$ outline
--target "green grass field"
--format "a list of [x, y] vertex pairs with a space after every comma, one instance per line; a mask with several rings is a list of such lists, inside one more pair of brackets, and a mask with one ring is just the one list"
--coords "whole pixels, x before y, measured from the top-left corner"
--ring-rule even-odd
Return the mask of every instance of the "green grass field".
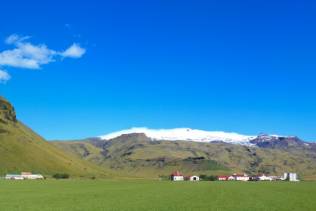
[[127, 181], [85, 180], [71, 180], [57, 181], [53, 180], [39, 181], [6, 181], [2, 180], [0, 183], [0, 210], [30, 210], [34, 211], [39, 210], [43, 211], [48, 210], [136, 210], [233, 210], [274, 210], [279, 211], [284, 210], [288, 211], [301, 210], [316, 210], [316, 182], [311, 182], [290, 183], [282, 182], [268, 182], [264, 183], [248, 182], [196, 182], [198, 183], [186, 182], [150, 181]]

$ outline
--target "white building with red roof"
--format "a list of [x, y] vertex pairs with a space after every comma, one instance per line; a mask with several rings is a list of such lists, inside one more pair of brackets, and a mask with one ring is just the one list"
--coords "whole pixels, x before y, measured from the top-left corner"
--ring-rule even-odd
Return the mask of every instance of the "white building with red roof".
[[221, 181], [227, 181], [229, 177], [230, 176], [218, 176], [218, 180]]
[[184, 176], [178, 171], [176, 171], [172, 173], [171, 176], [171, 180], [174, 181], [183, 181], [184, 180]]

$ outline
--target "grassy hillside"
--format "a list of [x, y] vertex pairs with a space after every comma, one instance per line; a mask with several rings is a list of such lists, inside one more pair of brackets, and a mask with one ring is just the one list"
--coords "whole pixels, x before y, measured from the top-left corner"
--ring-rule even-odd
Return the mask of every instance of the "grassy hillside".
[[9, 102], [2, 98], [0, 98], [0, 175], [7, 173], [19, 172], [22, 171], [29, 171], [41, 173], [47, 175], [51, 175], [55, 173], [68, 173], [72, 176], [90, 176], [94, 175], [103, 176], [108, 175], [104, 170], [91, 163], [82, 160], [74, 156], [67, 154], [46, 141], [30, 129], [16, 119], [14, 108]]
[[145, 177], [156, 177], [160, 175], [167, 175], [171, 172], [178, 169], [187, 174], [227, 174], [235, 172], [245, 172], [251, 174], [264, 173], [272, 175], [281, 175], [285, 172], [293, 171], [308, 179], [313, 179], [316, 174], [316, 153], [313, 151], [300, 149], [296, 150], [292, 149], [283, 150], [279, 149], [270, 149], [255, 147], [251, 147], [222, 143], [202, 143], [183, 141], [150, 141], [144, 134], [134, 134], [130, 135], [125, 135], [109, 141], [95, 140], [89, 140], [73, 142], [55, 142], [54, 144], [67, 152], [75, 154], [79, 157], [99, 165], [106, 169], [111, 169], [120, 172], [125, 172], [129, 175], [135, 175]]

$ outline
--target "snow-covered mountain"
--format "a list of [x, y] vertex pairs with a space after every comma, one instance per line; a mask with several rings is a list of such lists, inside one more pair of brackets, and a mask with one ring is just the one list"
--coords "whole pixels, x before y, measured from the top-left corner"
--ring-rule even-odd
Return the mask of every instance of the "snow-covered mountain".
[[123, 130], [100, 136], [101, 139], [106, 140], [112, 139], [120, 136], [126, 134], [140, 133], [144, 133], [148, 137], [154, 140], [163, 140], [176, 141], [180, 140], [185, 141], [206, 142], [211, 142], [220, 141], [228, 143], [248, 145], [253, 145], [249, 142], [258, 136], [254, 136], [242, 135], [237, 133], [217, 131], [208, 131], [186, 128], [164, 129], [159, 129], [137, 128], [130, 128], [132, 129]]

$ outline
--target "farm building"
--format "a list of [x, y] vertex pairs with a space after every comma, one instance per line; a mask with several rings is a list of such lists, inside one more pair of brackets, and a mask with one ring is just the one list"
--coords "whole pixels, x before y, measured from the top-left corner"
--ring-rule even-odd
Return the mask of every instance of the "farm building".
[[228, 176], [218, 176], [218, 180], [221, 181], [227, 181], [228, 180]]
[[183, 181], [184, 180], [184, 176], [178, 171], [176, 171], [172, 173], [171, 176], [171, 180], [174, 181]]
[[263, 174], [262, 175], [258, 175], [257, 177], [259, 181], [272, 181], [272, 178]]
[[24, 179], [21, 175], [15, 174], [7, 174], [5, 177], [6, 180], [24, 180]]
[[33, 174], [30, 172], [21, 172], [21, 176], [25, 179], [29, 179], [33, 180], [38, 179], [44, 179], [44, 177], [40, 174]]
[[199, 181], [200, 180], [199, 176], [190, 176], [189, 179], [191, 181]]
[[16, 180], [29, 180], [44, 179], [44, 177], [40, 174], [33, 174], [30, 172], [23, 172], [20, 174], [7, 174], [5, 177], [5, 179]]
[[249, 181], [250, 178], [249, 177], [247, 174], [235, 174], [231, 175], [234, 177], [234, 180], [239, 181]]
[[284, 175], [282, 179], [283, 180], [287, 180], [292, 182], [296, 182], [300, 180], [297, 179], [297, 173], [284, 173]]
[[297, 178], [297, 174], [295, 173], [289, 173], [289, 181], [299, 181]]
[[281, 180], [281, 177], [279, 176], [269, 176], [273, 182], [274, 181]]
[[230, 176], [219, 176], [217, 177], [219, 181], [247, 181], [251, 178], [248, 175], [244, 174], [235, 174], [237, 173], [234, 174]]
[[296, 173], [284, 173], [284, 175], [280, 177], [281, 176], [268, 176], [264, 174], [257, 175], [253, 176], [249, 176], [246, 174], [238, 174], [234, 173], [233, 175], [229, 176], [219, 176], [216, 178], [220, 181], [272, 181], [283, 180], [290, 181], [294, 182], [299, 181]]
[[228, 176], [228, 180], [230, 181], [235, 180], [235, 177], [233, 176]]

